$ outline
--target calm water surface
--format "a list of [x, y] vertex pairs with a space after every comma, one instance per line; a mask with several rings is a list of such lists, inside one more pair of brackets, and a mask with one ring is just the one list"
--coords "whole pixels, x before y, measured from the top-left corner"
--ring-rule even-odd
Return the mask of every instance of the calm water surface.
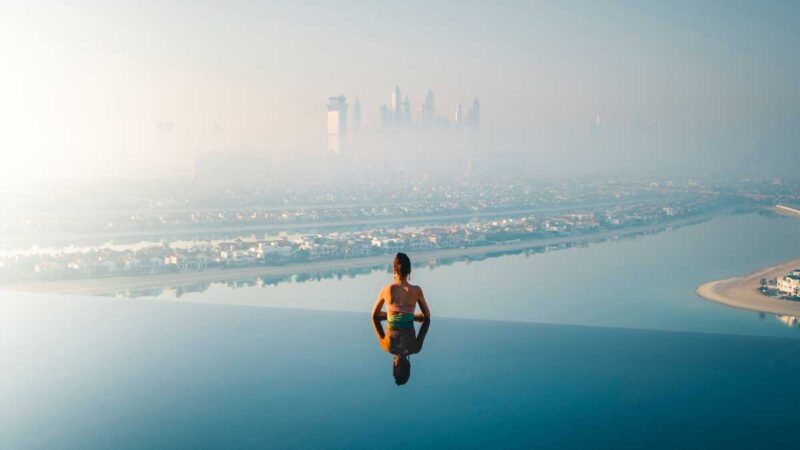
[[[774, 316], [733, 309], [699, 299], [693, 292], [698, 285], [711, 280], [742, 274], [769, 265], [800, 256], [800, 221], [786, 218], [748, 214], [721, 216], [707, 222], [657, 234], [532, 255], [516, 255], [430, 267], [417, 260], [411, 281], [422, 285], [435, 315], [448, 317], [673, 330], [800, 337], [800, 329], [788, 327]], [[232, 289], [223, 285], [213, 285], [204, 292], [183, 294], [179, 299], [170, 291], [160, 295], [159, 299], [183, 302], [204, 302], [364, 312], [369, 310], [380, 287], [391, 279], [383, 270], [350, 278], [280, 283], [276, 285]]]
[[6, 449], [345, 448], [653, 448], [795, 448], [800, 392], [795, 388], [800, 374], [800, 348], [793, 339], [434, 318], [421, 353], [411, 356], [411, 378], [405, 386], [394, 386], [390, 356], [380, 349], [368, 318], [363, 314], [127, 300], [2, 294], [0, 306], [0, 448]]
[[[367, 312], [388, 274], [380, 272], [348, 278], [233, 290], [221, 286], [168, 301], [0, 292], [0, 449], [346, 448], [743, 448], [793, 448], [800, 392], [795, 388], [800, 375], [800, 330], [771, 317], [710, 304], [693, 295], [698, 283], [755, 269], [800, 255], [797, 221], [748, 215], [723, 217], [667, 233], [530, 256], [510, 256], [414, 270], [413, 280], [424, 286], [435, 316], [420, 352], [411, 356], [411, 376], [406, 385], [395, 386], [391, 355], [382, 350]], [[267, 306], [337, 310], [330, 311], [272, 308]]]

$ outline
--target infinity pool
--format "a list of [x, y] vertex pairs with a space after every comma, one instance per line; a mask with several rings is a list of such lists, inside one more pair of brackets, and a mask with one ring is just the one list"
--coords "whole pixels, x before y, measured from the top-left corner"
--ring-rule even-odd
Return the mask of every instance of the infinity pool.
[[411, 357], [412, 373], [407, 385], [395, 386], [389, 355], [380, 349], [367, 314], [161, 302], [138, 300], [2, 294], [0, 305], [0, 449], [215, 448], [425, 448], [493, 446], [507, 448], [792, 448], [795, 444], [796, 406], [800, 401], [800, 348], [797, 339], [434, 318], [422, 352]]

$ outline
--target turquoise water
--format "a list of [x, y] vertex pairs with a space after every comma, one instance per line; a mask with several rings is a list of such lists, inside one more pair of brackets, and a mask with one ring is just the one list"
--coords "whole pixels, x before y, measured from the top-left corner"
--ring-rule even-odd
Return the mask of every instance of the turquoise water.
[[387, 275], [383, 270], [349, 278], [286, 283], [260, 288], [229, 289], [221, 286], [168, 301], [0, 292], [0, 449], [281, 448], [706, 448], [793, 448], [800, 373], [799, 328], [788, 327], [774, 317], [720, 306], [695, 297], [694, 288], [702, 282], [742, 273], [800, 255], [799, 221], [754, 215], [725, 216], [670, 232], [540, 254], [510, 256], [416, 269], [411, 280], [423, 285], [435, 316], [420, 352], [411, 356], [411, 377], [406, 385], [395, 386], [391, 356], [380, 347], [367, 312]]
[[[787, 327], [774, 316], [733, 309], [699, 299], [693, 292], [698, 285], [713, 280], [746, 273], [756, 269], [800, 256], [800, 221], [786, 218], [749, 214], [721, 216], [700, 224], [682, 227], [672, 231], [538, 254], [516, 255], [430, 267], [423, 261], [416, 261], [411, 281], [422, 285], [435, 315], [451, 317], [652, 329], [800, 337], [800, 329]], [[222, 285], [213, 285], [203, 293], [187, 293], [178, 298], [169, 292], [157, 297], [165, 300], [305, 308], [360, 312], [369, 311], [378, 291], [392, 277], [383, 270], [351, 278], [331, 279], [232, 289]]]
[[0, 449], [346, 448], [729, 448], [794, 448], [799, 394], [795, 388], [800, 370], [800, 349], [794, 339], [449, 319], [433, 320], [423, 351], [413, 356], [410, 382], [397, 388], [391, 375], [391, 358], [379, 348], [369, 321], [363, 314], [69, 297], [57, 302], [43, 296], [3, 296], [0, 308]]

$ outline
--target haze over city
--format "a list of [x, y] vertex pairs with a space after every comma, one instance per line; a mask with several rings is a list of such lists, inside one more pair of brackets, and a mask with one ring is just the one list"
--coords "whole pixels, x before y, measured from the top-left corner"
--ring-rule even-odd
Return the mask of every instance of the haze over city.
[[[403, 137], [401, 148], [441, 156], [429, 167], [462, 157], [466, 148], [498, 168], [528, 175], [551, 176], [599, 174], [791, 176], [800, 159], [800, 85], [798, 57], [800, 7], [795, 4], [734, 2], [698, 4], [694, 2], [546, 3], [484, 2], [432, 5], [427, 2], [322, 4], [226, 2], [170, 2], [134, 6], [119, 2], [84, 2], [79, 5], [56, 2], [17, 3], [0, 6], [0, 47], [5, 61], [0, 80], [0, 176], [6, 184], [53, 177], [110, 178], [191, 176], [195, 157], [206, 152], [256, 152], [301, 173], [304, 162], [326, 156], [326, 100], [340, 94], [361, 103], [364, 130], [381, 128], [380, 106], [391, 103], [390, 93], [399, 85], [415, 109], [422, 105], [429, 90], [436, 95], [437, 112], [452, 122], [457, 104], [469, 107], [477, 96], [482, 106], [480, 134], [469, 139]], [[358, 159], [368, 164], [385, 141], [368, 141]]]
[[800, 353], [800, 2], [728, 0], [620, 1], [209, 1], [38, 0], [0, 2], [0, 449], [509, 449], [789, 449], [797, 447]]

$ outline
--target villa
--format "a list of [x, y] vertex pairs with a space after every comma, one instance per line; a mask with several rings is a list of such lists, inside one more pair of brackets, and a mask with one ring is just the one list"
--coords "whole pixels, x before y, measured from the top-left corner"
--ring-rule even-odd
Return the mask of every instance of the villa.
[[789, 297], [800, 297], [800, 269], [795, 269], [782, 278], [778, 279], [776, 285], [776, 289], [781, 295]]

